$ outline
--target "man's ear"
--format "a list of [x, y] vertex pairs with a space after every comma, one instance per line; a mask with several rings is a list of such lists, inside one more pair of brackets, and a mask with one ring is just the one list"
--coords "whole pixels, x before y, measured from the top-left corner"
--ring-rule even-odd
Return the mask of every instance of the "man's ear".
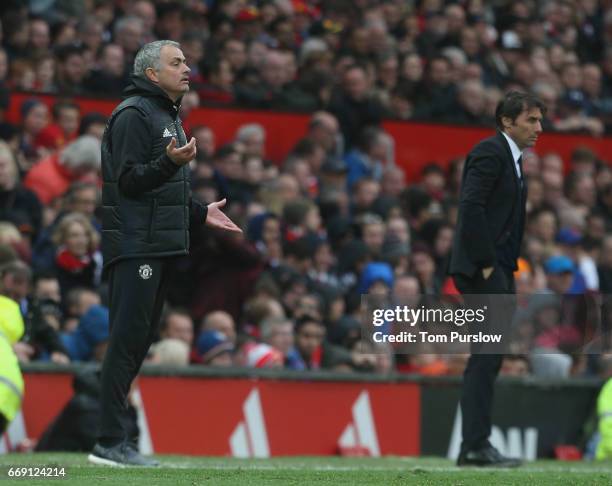
[[504, 128], [505, 129], [512, 125], [512, 120], [510, 117], [504, 116], [501, 119], [502, 125]]
[[158, 84], [159, 80], [157, 74], [157, 72], [152, 68], [150, 67], [145, 70], [145, 74], [147, 78], [148, 79], [154, 83]]

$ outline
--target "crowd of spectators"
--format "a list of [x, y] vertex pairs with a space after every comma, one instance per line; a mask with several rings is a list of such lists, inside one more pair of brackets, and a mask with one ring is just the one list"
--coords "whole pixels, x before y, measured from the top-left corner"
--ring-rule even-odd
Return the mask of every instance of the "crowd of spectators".
[[[160, 38], [179, 40], [192, 71], [192, 91], [184, 97], [181, 115], [189, 135], [197, 138], [198, 155], [191, 165], [193, 195], [206, 202], [228, 198], [227, 214], [244, 229], [244, 236], [193, 228], [191, 255], [178, 262], [158, 338], [147, 361], [152, 364], [215, 366], [282, 367], [286, 369], [461, 374], [467, 358], [466, 352], [442, 353], [432, 345], [410, 355], [391, 345], [375, 344], [364, 338], [361, 294], [393, 294], [407, 300], [426, 294], [457, 292], [445, 271], [452, 240], [463, 159], [451, 160], [447, 169], [432, 163], [424, 167], [419, 181], [408, 183], [393, 150], [393, 139], [378, 124], [384, 116], [492, 125], [492, 111], [505, 89], [532, 89], [548, 104], [547, 129], [584, 131], [595, 136], [604, 133], [612, 107], [612, 50], [604, 48], [612, 35], [612, 9], [597, 1], [564, 2], [298, 1], [140, 2], [33, 2], [29, 12], [3, 2], [0, 65], [4, 111], [14, 90], [58, 94], [52, 110], [34, 96], [20, 105], [21, 127], [0, 121], [0, 292], [20, 303], [26, 322], [26, 334], [13, 348], [21, 361], [100, 361], [108, 338], [107, 294], [100, 251], [100, 142], [106, 119], [97, 113], [82, 114], [78, 105], [64, 98], [75, 95], [118, 96], [126, 82], [135, 53], [144, 42]], [[612, 294], [612, 168], [587, 147], [578, 147], [566, 162], [556, 153], [525, 152], [522, 161], [529, 186], [528, 219], [521, 264], [516, 276], [519, 296], [539, 292], [551, 297], [530, 306], [519, 299], [518, 328], [527, 330], [504, 362], [502, 373], [574, 376], [597, 373], [597, 360], [577, 351], [592, 335], [565, 319], [563, 294]], [[271, 162], [265, 153], [267, 130], [256, 123], [239, 127], [232, 142], [218, 146], [213, 129], [189, 123], [189, 111], [200, 103], [311, 111], [307, 131], [282, 161]]]
[[200, 103], [295, 110], [328, 110], [338, 116], [347, 145], [352, 145], [362, 123], [375, 123], [383, 117], [485, 125], [492, 123], [494, 108], [502, 93], [511, 88], [535, 91], [548, 105], [547, 128], [601, 135], [612, 127], [612, 8], [609, 2], [593, 0], [564, 1], [398, 0], [267, 0], [97, 1], [87, 2], [32, 2], [29, 9], [16, 1], [1, 2], [0, 12], [3, 27], [0, 54], [0, 81], [7, 89], [71, 95], [117, 96], [126, 85], [135, 54], [142, 44], [159, 38], [180, 41], [190, 67], [192, 88], [199, 93]]

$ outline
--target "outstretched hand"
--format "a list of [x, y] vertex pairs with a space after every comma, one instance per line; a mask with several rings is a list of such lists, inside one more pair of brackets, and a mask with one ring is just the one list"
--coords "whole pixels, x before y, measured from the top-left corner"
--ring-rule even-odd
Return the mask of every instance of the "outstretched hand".
[[194, 159], [196, 155], [196, 139], [192, 137], [190, 141], [185, 145], [181, 147], [177, 148], [177, 144], [176, 140], [173, 136], [171, 140], [166, 149], [166, 153], [175, 164], [182, 166]]
[[221, 229], [237, 233], [242, 233], [242, 230], [226, 215], [219, 209], [227, 203], [225, 197], [223, 200], [211, 203], [207, 206], [208, 210], [206, 221], [206, 225], [214, 228]]

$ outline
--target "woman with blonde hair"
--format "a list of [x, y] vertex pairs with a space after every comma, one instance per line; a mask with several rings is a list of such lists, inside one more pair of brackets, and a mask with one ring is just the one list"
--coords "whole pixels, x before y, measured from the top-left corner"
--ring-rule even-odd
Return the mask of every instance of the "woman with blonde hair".
[[90, 222], [85, 216], [79, 213], [72, 213], [65, 216], [58, 225], [53, 234], [52, 239], [57, 249], [55, 259], [55, 268], [60, 285], [61, 293], [64, 298], [70, 290], [76, 287], [82, 287], [94, 289], [99, 285], [100, 281], [102, 265], [102, 258], [99, 249], [99, 235]]

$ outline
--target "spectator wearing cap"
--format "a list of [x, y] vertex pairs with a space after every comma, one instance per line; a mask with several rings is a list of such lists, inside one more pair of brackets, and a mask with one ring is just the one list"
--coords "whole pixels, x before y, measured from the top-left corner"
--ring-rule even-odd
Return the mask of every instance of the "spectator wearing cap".
[[547, 284], [547, 289], [558, 295], [563, 295], [567, 293], [572, 286], [574, 278], [575, 265], [571, 259], [564, 255], [556, 255], [547, 259], [544, 265], [544, 269], [546, 274]]
[[92, 361], [101, 362], [105, 353], [109, 336], [109, 318], [108, 309], [99, 305], [94, 305], [80, 318], [78, 327], [73, 334], [63, 333], [61, 337], [64, 345], [68, 352], [69, 356], [72, 361]]
[[203, 331], [198, 337], [196, 341], [196, 348], [198, 357], [201, 364], [209, 366], [224, 366], [222, 367], [232, 366], [232, 354], [234, 347], [225, 334], [218, 331]]
[[360, 294], [366, 294], [370, 293], [380, 295], [388, 295], [393, 287], [394, 276], [392, 268], [389, 264], [382, 262], [372, 262], [367, 264], [366, 264], [360, 277], [359, 290], [358, 288]]
[[32, 244], [36, 241], [42, 226], [42, 206], [35, 193], [20, 184], [17, 164], [12, 152], [7, 144], [0, 142], [0, 220], [9, 221], [13, 223], [24, 237], [29, 238]]
[[275, 348], [265, 343], [252, 343], [245, 346], [244, 351], [246, 356], [245, 365], [252, 368], [283, 368], [283, 354]]
[[34, 191], [44, 205], [48, 205], [55, 199], [63, 195], [73, 182], [82, 180], [97, 181], [101, 163], [100, 140], [90, 135], [84, 135], [69, 144], [59, 153], [53, 154], [42, 160], [31, 169], [24, 180], [24, 186]]
[[568, 292], [572, 294], [582, 293], [588, 290], [593, 291], [599, 290], [599, 279], [595, 262], [591, 256], [584, 251], [583, 240], [582, 235], [577, 231], [571, 228], [562, 228], [557, 235], [556, 240], [562, 253], [572, 259], [576, 266], [574, 280], [571, 287]]

